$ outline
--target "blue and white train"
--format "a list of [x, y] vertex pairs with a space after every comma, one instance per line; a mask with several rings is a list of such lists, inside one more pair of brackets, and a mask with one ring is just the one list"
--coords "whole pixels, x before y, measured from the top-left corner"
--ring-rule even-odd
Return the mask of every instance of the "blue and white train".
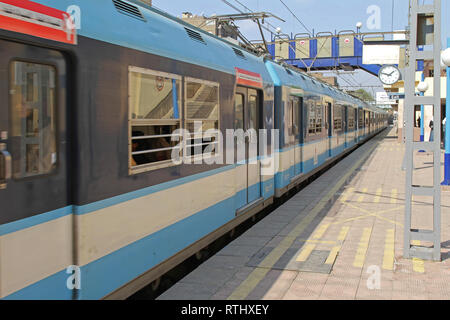
[[[3, 102], [0, 108], [0, 299], [79, 299], [126, 298], [274, 202], [312, 174], [387, 127], [387, 115], [338, 90], [295, 70], [254, 54], [137, 1], [129, 0], [0, 0], [0, 97]], [[272, 175], [261, 174], [261, 158], [255, 163], [237, 161], [232, 164], [177, 164], [170, 160], [174, 151], [184, 158], [196, 158], [193, 149], [210, 150], [210, 157], [223, 157], [235, 147], [209, 148], [226, 143], [217, 137], [228, 129], [279, 129], [279, 167]], [[182, 143], [173, 140], [177, 129], [188, 129], [193, 135], [178, 137]], [[66, 14], [67, 10], [77, 13], [76, 30], [71, 25], [74, 21]]]

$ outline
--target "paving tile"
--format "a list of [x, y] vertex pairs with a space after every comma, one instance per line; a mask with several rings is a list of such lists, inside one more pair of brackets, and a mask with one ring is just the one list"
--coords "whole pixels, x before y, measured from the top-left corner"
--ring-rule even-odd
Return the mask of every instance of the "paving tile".
[[239, 256], [246, 257], [250, 258], [261, 249], [261, 246], [257, 246], [237, 245], [229, 245], [217, 253], [217, 255], [230, 256]]
[[282, 299], [286, 292], [290, 287], [297, 275], [297, 272], [276, 270], [270, 270], [265, 277], [256, 287], [250, 294], [248, 297], [249, 300], [278, 300]]
[[172, 288], [161, 295], [156, 300], [209, 300], [215, 293], [215, 288], [208, 287], [200, 284], [188, 283], [190, 284], [184, 283], [178, 283], [172, 287]]

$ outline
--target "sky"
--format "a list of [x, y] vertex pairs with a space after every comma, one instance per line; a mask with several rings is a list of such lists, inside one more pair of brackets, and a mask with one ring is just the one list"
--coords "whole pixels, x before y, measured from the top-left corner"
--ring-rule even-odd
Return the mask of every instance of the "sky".
[[[280, 0], [226, 0], [242, 11], [248, 12], [241, 4], [256, 12], [264, 11], [272, 13], [286, 21], [285, 23], [273, 18], [267, 20], [275, 27], [280, 27], [284, 34], [310, 33], [331, 32], [346, 30], [356, 30], [356, 22], [363, 22], [362, 32], [370, 32], [400, 30], [404, 30], [408, 23], [408, 8], [409, 0], [347, 0], [343, 1], [331, 0], [282, 0], [304, 25], [306, 30], [302, 25], [288, 10]], [[180, 16], [182, 12], [190, 12], [194, 14], [206, 16], [237, 13], [237, 11], [226, 4], [221, 0], [153, 0], [153, 5], [173, 15]], [[340, 81], [341, 85], [360, 84], [368, 86], [381, 86], [377, 78], [361, 71], [354, 74], [342, 76]], [[443, 45], [446, 45], [446, 40], [450, 35], [450, 0], [442, 0], [443, 7], [442, 12], [443, 16], [442, 37]], [[239, 23], [241, 32], [250, 40], [257, 40], [261, 39], [257, 25], [252, 22]], [[377, 26], [374, 22], [372, 13], [374, 8], [379, 8], [379, 22]], [[368, 92], [383, 91], [380, 89], [368, 88]], [[431, 0], [419, 0], [426, 3]], [[270, 39], [270, 33], [265, 35]]]

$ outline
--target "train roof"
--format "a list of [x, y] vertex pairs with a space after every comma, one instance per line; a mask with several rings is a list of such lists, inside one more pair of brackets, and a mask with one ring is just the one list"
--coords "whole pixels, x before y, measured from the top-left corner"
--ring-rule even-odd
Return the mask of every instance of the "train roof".
[[[241, 48], [191, 25], [177, 18], [152, 7], [130, 0], [77, 0], [76, 5], [81, 9], [81, 29], [77, 31], [79, 35], [153, 54], [170, 58], [236, 75], [235, 67], [260, 74], [265, 83], [273, 83], [263, 63], [263, 57], [259, 57]], [[66, 11], [68, 7], [74, 4], [74, 0], [34, 0], [38, 3], [61, 10]]]
[[307, 92], [309, 92], [326, 95], [338, 101], [345, 102], [364, 108], [373, 110], [372, 107], [361, 100], [354, 97], [344, 92], [306, 74], [284, 66], [271, 60], [267, 60], [266, 65], [271, 75], [276, 86], [286, 86], [303, 89]]

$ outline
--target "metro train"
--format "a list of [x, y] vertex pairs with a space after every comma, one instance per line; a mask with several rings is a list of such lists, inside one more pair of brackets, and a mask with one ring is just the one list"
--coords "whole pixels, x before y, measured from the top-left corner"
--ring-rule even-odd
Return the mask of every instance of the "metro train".
[[[268, 206], [309, 177], [387, 127], [387, 114], [306, 74], [214, 36], [163, 12], [134, 0], [0, 0], [0, 95], [2, 102], [0, 111], [0, 299], [113, 299], [126, 298]], [[228, 129], [279, 131], [275, 144], [272, 133], [266, 137], [270, 152], [253, 159], [246, 152], [244, 161], [235, 161], [231, 164], [207, 163], [201, 159], [222, 157], [236, 149], [219, 138]], [[261, 174], [264, 158], [279, 158], [274, 174]], [[175, 162], [170, 158], [175, 154], [192, 161]], [[75, 20], [68, 15], [68, 10], [79, 13]], [[192, 134], [180, 135], [180, 129], [189, 130]]]

